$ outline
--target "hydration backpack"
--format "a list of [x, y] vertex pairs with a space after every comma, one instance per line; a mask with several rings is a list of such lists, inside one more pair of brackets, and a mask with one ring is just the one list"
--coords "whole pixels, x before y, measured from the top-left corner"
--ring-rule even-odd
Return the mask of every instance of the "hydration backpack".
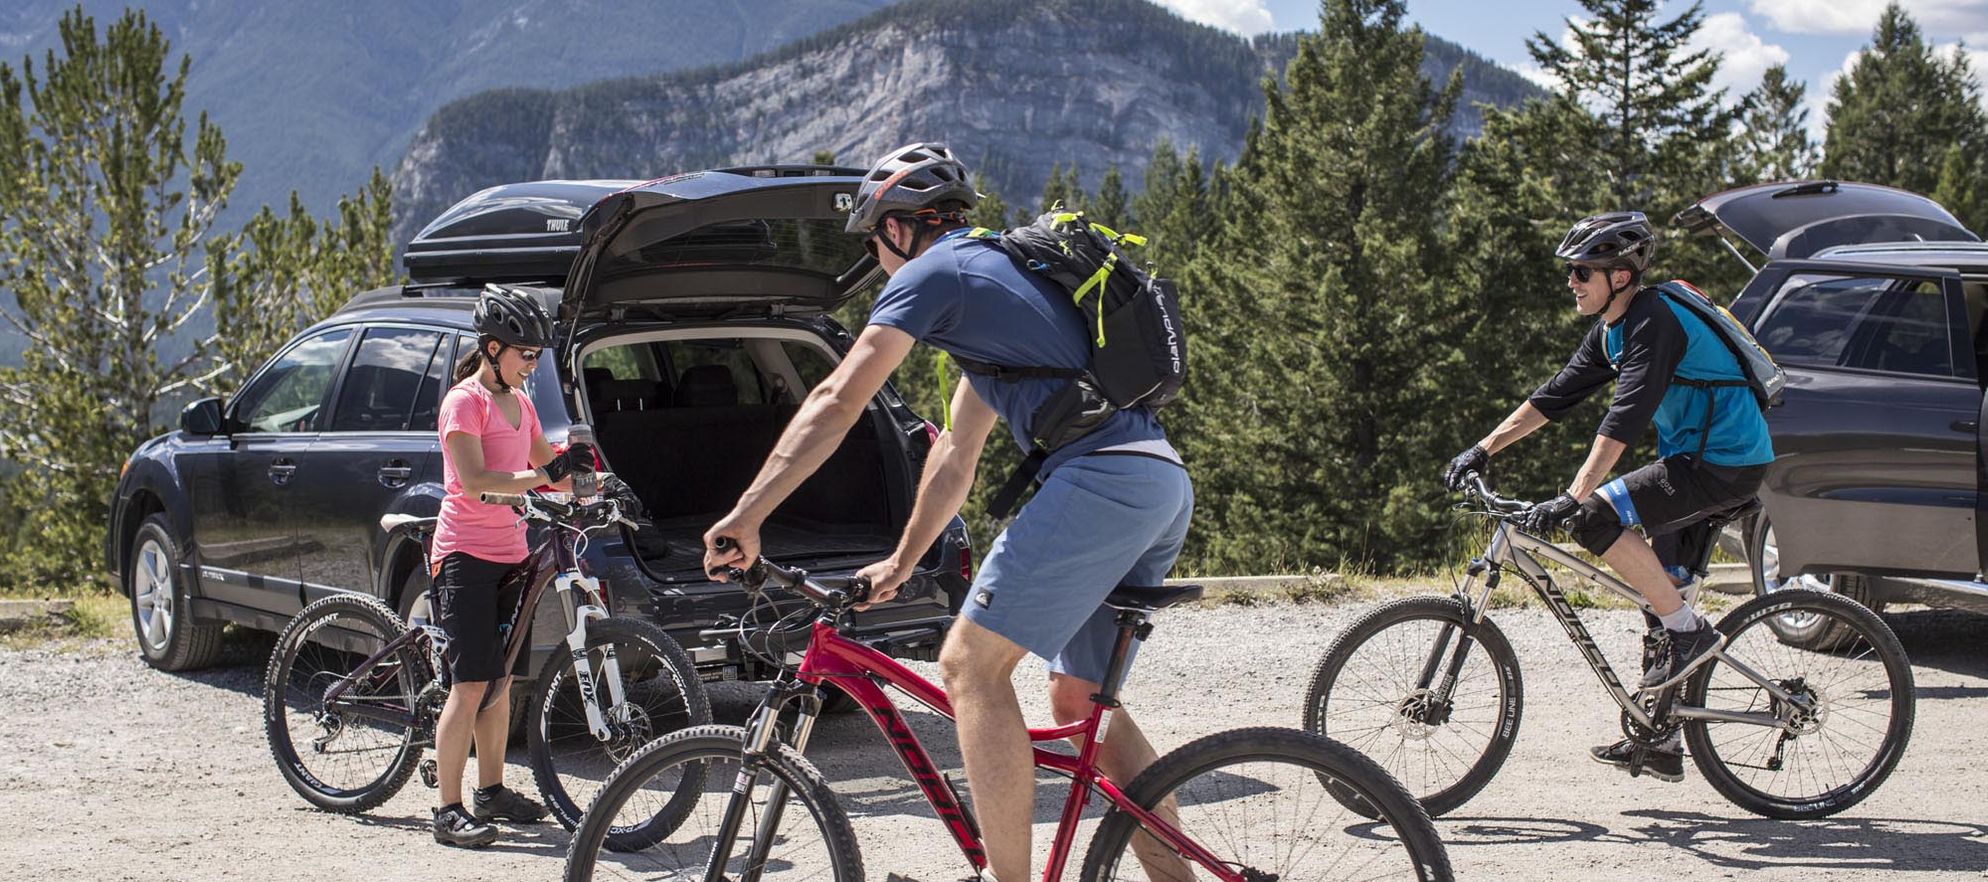
[[999, 380], [1046, 378], [1070, 380], [1069, 384], [1039, 407], [1031, 418], [1029, 455], [990, 504], [991, 515], [1004, 518], [1050, 453], [1088, 434], [1118, 410], [1138, 407], [1160, 409], [1177, 398], [1185, 381], [1187, 361], [1185, 329], [1174, 284], [1139, 267], [1125, 249], [1145, 245], [1144, 237], [1115, 231], [1057, 206], [1027, 225], [1003, 231], [975, 228], [967, 236], [996, 243], [1023, 268], [1054, 281], [1084, 318], [1091, 347], [1091, 364], [1085, 369], [1000, 365], [952, 356], [965, 371]]
[[[1735, 316], [1712, 301], [1708, 295], [1686, 282], [1674, 280], [1654, 286], [1667, 300], [1685, 307], [1707, 325], [1734, 356], [1757, 403], [1763, 411], [1779, 403], [1786, 383], [1786, 374]], [[1701, 381], [1676, 378], [1675, 382], [1696, 386], [1739, 385], [1739, 381]]]

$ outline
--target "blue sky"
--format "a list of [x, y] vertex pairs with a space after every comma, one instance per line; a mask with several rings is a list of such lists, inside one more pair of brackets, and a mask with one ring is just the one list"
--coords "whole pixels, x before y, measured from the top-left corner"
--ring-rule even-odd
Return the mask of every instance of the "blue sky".
[[[1819, 133], [1830, 84], [1857, 50], [1865, 44], [1887, 0], [1705, 0], [1706, 25], [1700, 32], [1700, 42], [1727, 55], [1720, 82], [1737, 94], [1755, 86], [1764, 68], [1779, 62], [1810, 85], [1811, 123]], [[1582, 10], [1573, 0], [1408, 0], [1409, 15], [1427, 31], [1463, 45], [1493, 60], [1526, 73], [1536, 73], [1524, 43], [1536, 31], [1558, 38], [1565, 30], [1564, 19]], [[1158, 0], [1189, 18], [1244, 33], [1314, 28], [1319, 4], [1315, 0]], [[1988, 0], [1904, 0], [1903, 4], [1935, 44], [1949, 47], [1964, 41], [1978, 76], [1988, 74]], [[1688, 8], [1688, 4], [1671, 0], [1666, 9], [1670, 15]]]

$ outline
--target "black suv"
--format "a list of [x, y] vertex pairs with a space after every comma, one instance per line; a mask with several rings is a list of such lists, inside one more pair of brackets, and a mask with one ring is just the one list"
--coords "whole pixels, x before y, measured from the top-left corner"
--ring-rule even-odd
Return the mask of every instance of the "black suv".
[[[1742, 537], [1758, 592], [1801, 587], [1839, 591], [1879, 610], [1891, 600], [1988, 610], [1988, 587], [1980, 573], [1988, 554], [1987, 438], [1982, 430], [1984, 378], [1988, 378], [1988, 247], [1938, 204], [1910, 192], [1858, 183], [1818, 181], [1755, 185], [1708, 196], [1677, 217], [1688, 229], [1733, 235], [1767, 259], [1730, 308], [1789, 374], [1783, 403], [1766, 414], [1777, 455], [1760, 492], [1765, 510]], [[1793, 642], [1832, 642], [1791, 620], [1778, 629]]]
[[[367, 592], [406, 614], [427, 583], [418, 544], [390, 542], [379, 521], [386, 514], [434, 515], [443, 494], [436, 414], [455, 359], [474, 345], [470, 311], [484, 283], [516, 284], [535, 290], [557, 319], [559, 339], [528, 387], [550, 441], [559, 444], [574, 421], [593, 425], [606, 466], [629, 483], [648, 509], [641, 527], [587, 548], [589, 566], [607, 582], [617, 612], [647, 614], [687, 648], [707, 677], [758, 679], [767, 670], [735, 637], [747, 599], [736, 589], [701, 574], [701, 535], [747, 486], [807, 391], [827, 375], [853, 340], [826, 312], [881, 276], [875, 262], [842, 226], [862, 172], [810, 166], [715, 170], [648, 182], [538, 182], [485, 189], [448, 210], [410, 242], [405, 260], [414, 284], [366, 292], [288, 343], [228, 401], [201, 399], [184, 409], [180, 430], [148, 441], [134, 453], [113, 496], [106, 555], [131, 601], [140, 649], [154, 666], [179, 670], [211, 662], [222, 622], [275, 631], [306, 603], [335, 591]], [[769, 521], [762, 536], [766, 556], [822, 574], [843, 574], [889, 555], [909, 515], [921, 468], [936, 431], [886, 386], [836, 453]], [[965, 524], [955, 519], [898, 599], [857, 616], [852, 632], [901, 657], [929, 658], [966, 593], [971, 558]], [[539, 658], [562, 631], [549, 608], [541, 610]]]

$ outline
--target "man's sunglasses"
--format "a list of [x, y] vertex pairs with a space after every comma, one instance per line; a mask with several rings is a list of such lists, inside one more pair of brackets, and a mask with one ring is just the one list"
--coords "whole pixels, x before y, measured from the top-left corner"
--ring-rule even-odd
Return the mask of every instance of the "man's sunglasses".
[[1571, 263], [1565, 265], [1565, 272], [1580, 283], [1587, 283], [1599, 269], [1594, 267]]

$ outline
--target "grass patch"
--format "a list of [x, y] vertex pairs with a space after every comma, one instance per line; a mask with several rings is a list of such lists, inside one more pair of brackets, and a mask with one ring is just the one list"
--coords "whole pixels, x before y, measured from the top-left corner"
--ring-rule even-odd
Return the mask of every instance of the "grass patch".
[[[68, 609], [27, 622], [16, 628], [0, 635], [0, 645], [10, 649], [20, 649], [52, 643], [75, 643], [117, 636], [127, 625], [129, 610], [128, 601], [120, 595], [89, 594], [80, 596], [58, 598], [72, 602]], [[47, 600], [51, 598], [12, 594], [0, 594], [0, 600]]]

